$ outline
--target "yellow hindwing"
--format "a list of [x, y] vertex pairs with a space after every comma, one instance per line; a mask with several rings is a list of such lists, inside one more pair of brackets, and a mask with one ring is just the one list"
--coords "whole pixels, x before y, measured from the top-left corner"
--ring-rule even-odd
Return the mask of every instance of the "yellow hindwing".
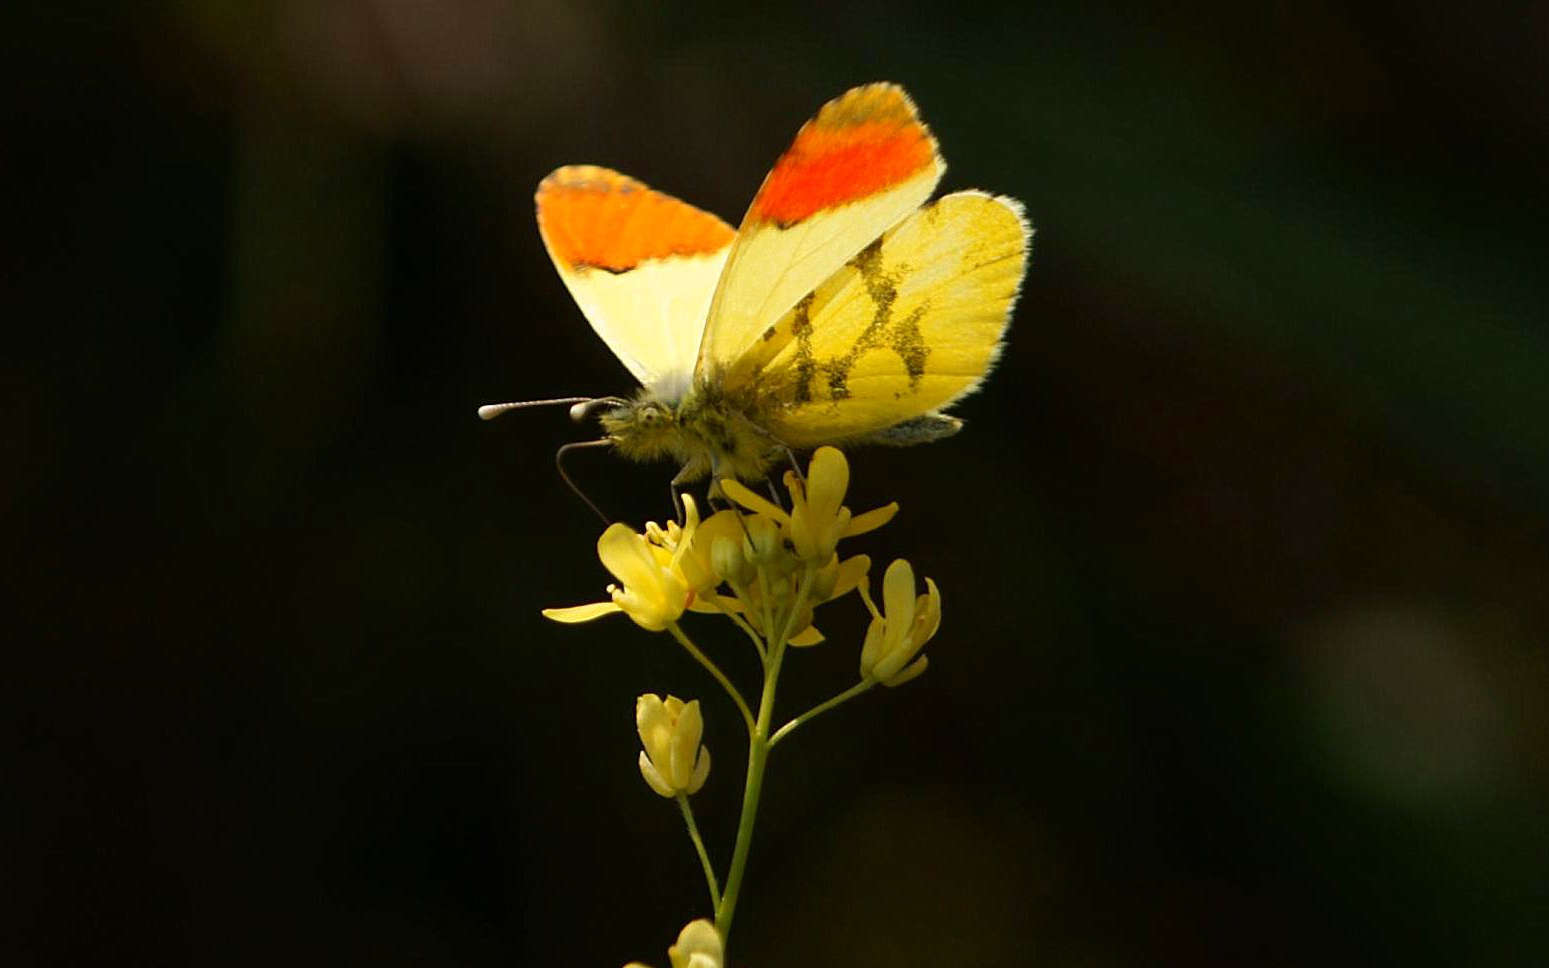
[[804, 447], [876, 433], [901, 422], [940, 410], [977, 387], [995, 360], [1023, 276], [1031, 232], [1015, 200], [969, 191], [948, 195], [914, 213], [864, 249], [779, 320], [722, 374], [721, 387], [730, 398], [746, 400], [770, 433], [790, 446]]

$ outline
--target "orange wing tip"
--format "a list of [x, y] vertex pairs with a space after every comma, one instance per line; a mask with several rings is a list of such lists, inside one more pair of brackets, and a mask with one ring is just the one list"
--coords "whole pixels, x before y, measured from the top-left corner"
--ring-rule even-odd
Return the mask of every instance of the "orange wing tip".
[[727, 247], [735, 236], [734, 229], [717, 217], [610, 169], [587, 164], [559, 168], [541, 182], [535, 197], [539, 230], [552, 257], [569, 269], [596, 268], [615, 273], [627, 272], [647, 260], [708, 255]]
[[791, 147], [780, 157], [750, 208], [749, 217], [788, 226], [816, 214], [881, 192], [930, 170], [944, 167], [929, 129], [919, 119], [914, 104], [899, 85], [876, 83], [854, 88], [828, 103], [799, 131]]

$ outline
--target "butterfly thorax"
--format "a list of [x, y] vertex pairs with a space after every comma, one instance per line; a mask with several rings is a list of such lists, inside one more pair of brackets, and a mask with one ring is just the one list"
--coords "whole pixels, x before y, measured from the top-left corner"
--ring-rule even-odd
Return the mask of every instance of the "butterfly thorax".
[[713, 471], [717, 476], [733, 475], [750, 481], [763, 477], [778, 455], [778, 444], [762, 429], [750, 413], [750, 401], [732, 399], [714, 386], [700, 382], [677, 402], [669, 401], [646, 389], [630, 402], [601, 413], [600, 424], [623, 456], [642, 461], [672, 459], [681, 465], [680, 481], [697, 481]]

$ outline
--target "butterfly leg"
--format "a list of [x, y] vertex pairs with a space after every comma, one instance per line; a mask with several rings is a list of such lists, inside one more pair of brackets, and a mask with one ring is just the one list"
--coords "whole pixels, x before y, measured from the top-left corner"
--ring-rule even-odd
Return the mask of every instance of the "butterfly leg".
[[786, 456], [792, 470], [795, 474], [798, 480], [805, 486], [806, 483], [805, 476], [800, 466], [795, 453], [790, 447], [781, 443], [780, 446]]
[[[747, 425], [771, 444], [770, 450], [782, 453], [799, 481], [805, 486], [805, 477], [793, 448], [771, 432], [755, 423], [748, 421]], [[776, 504], [781, 504], [777, 499]]]
[[686, 523], [686, 508], [682, 499], [682, 492], [688, 481], [686, 476], [689, 468], [686, 464], [672, 479], [670, 483], [670, 496], [675, 517], [680, 526]]
[[779, 494], [774, 481], [772, 477], [766, 475], [764, 481], [767, 491], [772, 502], [778, 507], [784, 508], [785, 505]]

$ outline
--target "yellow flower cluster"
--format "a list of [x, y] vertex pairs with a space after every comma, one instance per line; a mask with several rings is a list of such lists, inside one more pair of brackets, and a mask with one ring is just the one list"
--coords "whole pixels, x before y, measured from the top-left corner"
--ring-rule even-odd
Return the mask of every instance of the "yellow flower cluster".
[[646, 630], [663, 631], [674, 624], [688, 610], [736, 615], [767, 641], [779, 637], [792, 646], [812, 645], [824, 639], [812, 624], [813, 607], [849, 593], [865, 582], [871, 561], [864, 554], [841, 560], [836, 551], [839, 540], [879, 528], [899, 511], [896, 502], [856, 516], [842, 503], [849, 484], [849, 468], [843, 453], [827, 446], [815, 452], [805, 480], [789, 470], [783, 478], [792, 503], [789, 512], [732, 478], [719, 481], [722, 492], [744, 510], [724, 509], [703, 520], [693, 499], [685, 495], [685, 523], [649, 524], [641, 534], [622, 524], [611, 524], [598, 541], [598, 557], [619, 583], [608, 586], [609, 601], [543, 611], [545, 616], [563, 623], [583, 622], [621, 611]]
[[[614, 578], [606, 601], [543, 611], [552, 620], [573, 624], [620, 612], [648, 631], [667, 631], [718, 681], [740, 713], [750, 738], [743, 807], [723, 893], [688, 800], [704, 786], [710, 771], [710, 753], [702, 744], [704, 724], [699, 701], [645, 694], [636, 702], [639, 771], [652, 792], [677, 802], [704, 871], [716, 921], [700, 920], [685, 926], [669, 952], [672, 968], [720, 968], [747, 865], [756, 812], [770, 750], [805, 722], [879, 685], [897, 686], [925, 672], [929, 660], [920, 652], [941, 626], [941, 596], [935, 583], [926, 577], [924, 594], [919, 594], [914, 570], [907, 560], [894, 560], [883, 575], [880, 606], [871, 596], [868, 556], [840, 557], [839, 542], [885, 525], [899, 510], [896, 502], [858, 515], [844, 505], [850, 470], [843, 454], [831, 446], [815, 451], [805, 477], [794, 469], [784, 475], [789, 509], [730, 478], [714, 484], [731, 505], [704, 518], [692, 497], [684, 496], [683, 522], [649, 523], [640, 533], [623, 524], [611, 524], [597, 541], [598, 557]], [[811, 646], [825, 639], [812, 622], [815, 607], [858, 590], [872, 618], [860, 651], [859, 682], [775, 728], [776, 685], [789, 647]], [[729, 677], [678, 625], [684, 612], [722, 613], [750, 638], [762, 665], [763, 683], [756, 713]]]

